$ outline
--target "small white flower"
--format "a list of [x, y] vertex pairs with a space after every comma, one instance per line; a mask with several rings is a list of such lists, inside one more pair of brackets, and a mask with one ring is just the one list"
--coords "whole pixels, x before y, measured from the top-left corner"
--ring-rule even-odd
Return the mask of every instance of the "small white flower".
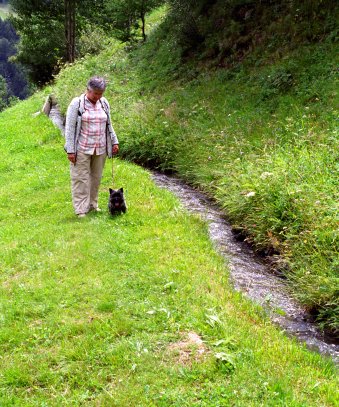
[[248, 197], [252, 197], [256, 195], [257, 194], [253, 191], [249, 192], [244, 196]]
[[265, 178], [269, 177], [273, 175], [273, 173], [267, 172], [263, 172], [260, 176], [261, 179], [267, 179]]

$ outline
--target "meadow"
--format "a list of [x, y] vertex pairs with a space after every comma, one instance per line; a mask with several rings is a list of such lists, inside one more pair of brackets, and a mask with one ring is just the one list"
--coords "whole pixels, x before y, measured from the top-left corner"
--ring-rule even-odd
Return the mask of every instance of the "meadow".
[[79, 219], [73, 214], [70, 195], [69, 168], [60, 133], [44, 114], [37, 115], [50, 88], [0, 113], [0, 142], [3, 155], [0, 164], [1, 193], [0, 210], [1, 261], [0, 284], [0, 406], [7, 406], [229, 406], [334, 406], [338, 404], [338, 376], [333, 362], [307, 349], [272, 325], [264, 311], [233, 290], [229, 283], [227, 265], [214, 249], [208, 237], [206, 225], [197, 217], [189, 215], [172, 194], [155, 186], [148, 171], [125, 161], [114, 159], [114, 185], [124, 187], [129, 208], [126, 215], [111, 218], [106, 211], [108, 189], [112, 184], [112, 162], [107, 162], [99, 199], [103, 212]]
[[64, 113], [71, 98], [84, 91], [87, 78], [94, 74], [105, 75], [109, 82], [107, 96], [111, 103], [113, 120], [121, 141], [121, 153], [124, 158], [147, 167], [175, 173], [196, 187], [203, 190], [219, 203], [237, 233], [249, 242], [258, 253], [271, 256], [277, 268], [290, 282], [291, 293], [314, 315], [321, 327], [337, 335], [339, 326], [338, 279], [339, 240], [338, 235], [338, 147], [336, 45], [330, 41], [302, 46], [285, 53], [283, 57], [269, 52], [254, 55], [234, 69], [204, 69], [193, 64], [181, 65], [174, 45], [164, 41], [156, 30], [144, 46], [128, 51], [115, 41], [97, 56], [89, 56], [62, 70], [52, 88]]

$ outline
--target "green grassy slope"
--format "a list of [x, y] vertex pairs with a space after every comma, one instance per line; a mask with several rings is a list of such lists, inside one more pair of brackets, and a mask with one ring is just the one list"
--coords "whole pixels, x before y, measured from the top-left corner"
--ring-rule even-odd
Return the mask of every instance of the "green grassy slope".
[[[259, 307], [255, 307], [230, 288], [224, 262], [215, 252], [207, 235], [206, 226], [196, 217], [189, 216], [171, 194], [156, 187], [146, 171], [132, 164], [115, 160], [115, 184], [125, 187], [129, 209], [126, 215], [111, 219], [105, 211], [80, 220], [75, 217], [71, 206], [68, 164], [59, 132], [44, 115], [33, 116], [41, 107], [45, 97], [41, 93], [0, 113], [0, 140], [2, 155], [0, 166], [0, 217], [1, 261], [0, 270], [0, 406], [181, 406], [305, 406], [335, 406], [338, 402], [336, 369], [331, 362], [297, 344], [270, 323]], [[104, 209], [111, 184], [111, 162], [106, 165], [99, 201]], [[205, 345], [186, 341], [188, 332], [199, 334]]]
[[124, 157], [144, 165], [177, 172], [185, 179], [203, 189], [220, 202], [235, 228], [261, 252], [276, 255], [277, 264], [289, 279], [293, 294], [310, 310], [315, 313], [323, 326], [337, 333], [339, 324], [338, 265], [339, 244], [338, 231], [338, 184], [337, 70], [337, 46], [330, 41], [306, 46], [288, 52], [282, 57], [271, 56], [267, 49], [266, 54], [254, 56], [233, 70], [197, 71], [195, 66], [180, 66], [174, 45], [166, 43], [156, 31], [147, 44], [131, 54], [127, 54], [120, 45], [113, 45], [97, 57], [89, 57], [62, 71], [54, 89], [64, 111], [72, 97], [83, 90], [88, 76], [97, 73], [107, 76], [110, 81], [107, 95], [112, 104], [113, 118], [121, 143], [121, 152]]

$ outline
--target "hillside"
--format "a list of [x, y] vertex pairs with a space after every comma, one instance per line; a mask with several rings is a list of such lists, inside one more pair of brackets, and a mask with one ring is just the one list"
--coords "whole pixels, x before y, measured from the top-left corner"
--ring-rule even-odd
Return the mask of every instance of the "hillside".
[[[232, 223], [239, 239], [246, 239], [257, 251], [269, 256], [290, 284], [291, 292], [318, 317], [318, 322], [335, 334], [338, 329], [338, 153], [336, 77], [337, 51], [332, 35], [286, 48], [283, 55], [267, 52], [228, 67], [217, 67], [213, 56], [197, 63], [192, 48], [185, 61], [175, 44], [166, 40], [166, 31], [160, 22], [166, 13], [161, 8], [147, 21], [154, 28], [146, 43], [128, 47], [115, 41], [97, 56], [88, 56], [63, 69], [50, 86], [0, 113], [0, 141], [3, 158], [0, 164], [0, 235], [1, 239], [0, 290], [0, 406], [177, 406], [183, 407], [256, 406], [334, 407], [339, 404], [337, 367], [332, 360], [308, 349], [273, 324], [262, 307], [253, 303], [234, 290], [230, 282], [228, 266], [210, 241], [206, 225], [199, 217], [188, 214], [172, 194], [155, 186], [149, 172], [130, 161], [177, 174], [216, 200]], [[73, 215], [70, 192], [69, 165], [63, 149], [64, 142], [59, 131], [45, 115], [37, 114], [48, 94], [55, 93], [64, 113], [72, 97], [84, 91], [88, 76], [103, 73], [110, 81], [105, 95], [110, 102], [115, 129], [119, 137], [122, 157], [106, 163], [99, 199], [103, 211], [79, 220]], [[129, 208], [125, 215], [112, 217], [105, 211], [109, 188], [112, 184], [112, 164], [114, 169], [114, 185], [124, 187]]]
[[[338, 379], [333, 361], [307, 349], [272, 324], [261, 307], [253, 304], [231, 288], [224, 260], [216, 252], [208, 236], [205, 224], [197, 217], [189, 215], [171, 193], [156, 187], [146, 170], [126, 161], [114, 160], [115, 186], [124, 186], [129, 208], [124, 216], [110, 217], [106, 211], [90, 214], [82, 220], [74, 216], [70, 193], [69, 164], [63, 150], [63, 140], [59, 131], [45, 115], [36, 115], [46, 97], [47, 90], [0, 113], [0, 141], [3, 158], [0, 165], [0, 235], [1, 239], [0, 308], [0, 351], [1, 357], [0, 406], [105, 406], [109, 407], [152, 406], [206, 407], [231, 405], [238, 406], [336, 406], [338, 402]], [[111, 160], [106, 166], [99, 198], [100, 207], [105, 208], [111, 183]], [[59, 87], [67, 86], [67, 82], [59, 82]]]
[[227, 69], [210, 68], [204, 63], [199, 67], [192, 61], [183, 65], [173, 43], [167, 41], [161, 24], [152, 34], [146, 44], [131, 51], [115, 42], [98, 56], [85, 58], [61, 72], [53, 89], [64, 111], [73, 96], [83, 91], [86, 78], [95, 73], [104, 75], [111, 81], [107, 94], [112, 104], [116, 130], [120, 137], [122, 157], [146, 166], [176, 173], [191, 183], [202, 189], [219, 202], [239, 237], [245, 239], [260, 253], [270, 256], [276, 267], [290, 282], [291, 290], [298, 300], [310, 310], [323, 327], [336, 333], [338, 329], [338, 204], [338, 177], [337, 170], [338, 129], [336, 124], [338, 95], [336, 90], [338, 54], [332, 33], [316, 42], [304, 42], [284, 50], [282, 55], [267, 51], [259, 56], [258, 48], [239, 64]]

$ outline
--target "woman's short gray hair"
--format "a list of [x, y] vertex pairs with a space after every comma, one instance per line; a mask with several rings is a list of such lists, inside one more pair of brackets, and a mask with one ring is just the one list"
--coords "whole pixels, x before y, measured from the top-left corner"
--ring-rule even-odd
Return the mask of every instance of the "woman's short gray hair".
[[88, 90], [97, 90], [104, 91], [106, 88], [106, 80], [102, 77], [96, 76], [92, 76], [87, 83], [87, 86]]

